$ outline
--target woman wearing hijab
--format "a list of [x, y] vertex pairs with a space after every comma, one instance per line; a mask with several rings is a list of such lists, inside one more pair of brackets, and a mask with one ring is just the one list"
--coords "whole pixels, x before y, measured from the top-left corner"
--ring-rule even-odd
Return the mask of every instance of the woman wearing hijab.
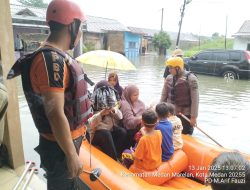
[[111, 72], [108, 77], [108, 81], [110, 85], [114, 87], [114, 88], [118, 93], [121, 98], [123, 90], [124, 89], [120, 86], [119, 82], [119, 79], [117, 73], [113, 72]]
[[126, 130], [119, 126], [119, 122], [122, 118], [122, 114], [118, 107], [117, 99], [116, 96], [115, 91], [109, 84], [106, 80], [102, 80], [96, 84], [92, 97], [93, 97], [93, 107], [95, 112], [105, 109], [111, 110], [109, 114], [102, 117], [102, 119], [98, 125], [94, 128], [89, 129], [90, 139], [92, 139], [92, 144], [98, 147], [105, 153], [115, 160], [120, 157], [123, 150], [123, 146], [126, 135]]
[[134, 137], [136, 133], [137, 132], [138, 132], [141, 126], [141, 122], [142, 114], [145, 110], [145, 104], [140, 100], [139, 99], [139, 88], [135, 85], [128, 85], [123, 91], [121, 103], [121, 108], [120, 108], [123, 115], [123, 125], [127, 130], [127, 137], [124, 148], [130, 148], [130, 147], [135, 145], [135, 142]]

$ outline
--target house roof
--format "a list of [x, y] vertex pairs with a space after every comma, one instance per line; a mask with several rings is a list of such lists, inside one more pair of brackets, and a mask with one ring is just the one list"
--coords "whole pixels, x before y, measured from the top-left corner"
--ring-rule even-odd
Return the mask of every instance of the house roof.
[[40, 28], [48, 29], [48, 26], [44, 25], [32, 24], [27, 24], [13, 23], [13, 26], [26, 27]]
[[129, 30], [134, 33], [141, 34], [145, 36], [148, 36], [153, 37], [155, 33], [156, 34], [159, 33], [159, 30], [151, 29], [142, 28], [132, 27], [128, 27]]
[[[105, 33], [108, 31], [127, 31], [142, 35], [146, 37], [153, 37], [155, 33], [156, 35], [160, 30], [142, 28], [132, 27], [127, 27], [118, 21], [113, 19], [99, 17], [91, 16], [87, 15], [87, 30], [88, 32], [99, 33]], [[23, 23], [23, 26], [27, 25], [31, 26], [36, 25], [36, 27], [46, 27], [45, 23], [46, 19], [46, 8], [40, 8], [27, 6], [23, 5], [12, 4], [10, 5], [11, 9], [11, 13], [13, 20], [13, 25], [17, 25], [21, 26]], [[180, 40], [185, 41], [198, 41], [197, 37], [190, 33], [181, 33]], [[167, 32], [170, 36], [171, 41], [172, 40], [176, 40], [177, 36], [177, 32]], [[28, 21], [36, 21], [38, 22], [28, 23]], [[21, 21], [16, 21], [19, 20]]]
[[237, 33], [232, 36], [250, 36], [250, 20], [246, 20], [242, 25]]
[[[191, 33], [181, 33], [180, 35], [180, 39], [181, 41], [194, 42], [198, 42], [199, 40], [196, 36]], [[176, 40], [177, 38], [178, 33], [176, 32], [168, 32], [168, 33], [170, 37], [170, 39], [172, 39]]]
[[107, 31], [129, 31], [129, 29], [119, 22], [117, 20], [106, 18], [91, 16], [87, 15], [87, 31], [90, 32], [101, 33], [105, 33]]
[[[132, 32], [144, 35], [144, 36], [153, 37], [155, 33], [156, 34], [160, 32], [160, 30], [149, 29], [133, 27], [128, 27], [131, 31]], [[198, 42], [198, 38], [194, 35], [191, 33], [181, 33], [180, 38], [180, 40], [184, 41], [197, 42]], [[179, 33], [175, 32], [170, 32], [166, 31], [169, 35], [171, 40], [173, 40], [173, 41], [177, 39], [177, 34]]]
[[[122, 24], [116, 20], [107, 18], [96, 17], [87, 15], [87, 31], [89, 32], [100, 33], [104, 33], [107, 31], [129, 31], [129, 29]], [[46, 15], [46, 8], [39, 8], [21, 5], [12, 4], [10, 5], [11, 9], [11, 14], [13, 19], [24, 20], [39, 21], [43, 21], [45, 25]], [[21, 23], [20, 21], [17, 23]]]
[[20, 15], [25, 18], [26, 16], [28, 17], [32, 17], [37, 19], [41, 19], [45, 20], [46, 16], [46, 8], [40, 8], [34, 7], [23, 5], [10, 4], [11, 10], [12, 19], [14, 16], [14, 19], [17, 15], [21, 16]]

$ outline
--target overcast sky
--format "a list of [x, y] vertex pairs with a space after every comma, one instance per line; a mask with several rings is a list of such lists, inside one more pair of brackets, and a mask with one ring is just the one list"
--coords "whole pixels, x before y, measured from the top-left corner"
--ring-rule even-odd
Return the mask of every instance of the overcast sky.
[[[161, 17], [162, 11], [160, 10], [164, 7], [163, 30], [169, 31], [178, 32], [178, 25], [180, 18], [180, 8], [182, 7], [184, 0], [74, 0], [80, 4], [87, 15], [109, 18], [117, 20], [126, 26], [140, 27], [144, 28], [159, 29], [161, 28]], [[250, 0], [192, 0], [186, 7], [182, 27], [182, 32], [190, 32], [197, 34], [210, 36], [214, 33], [217, 32], [224, 35], [226, 30], [226, 17], [228, 18], [227, 27], [227, 35], [228, 37], [237, 32], [245, 20], [250, 20]], [[50, 0], [45, 0], [45, 2], [50, 2]], [[13, 2], [16, 0], [10, 0]]]
[[[86, 14], [96, 16], [111, 18], [115, 19], [127, 26], [142, 27], [156, 29], [160, 29], [161, 25], [161, 9], [164, 8], [163, 29], [167, 31], [178, 31], [178, 25], [180, 18], [180, 8], [182, 7], [184, 0], [117, 0], [75, 0], [81, 3]], [[250, 0], [192, 0], [186, 7], [182, 27], [182, 32], [191, 32], [195, 34], [207, 35], [211, 36], [214, 32], [218, 32], [221, 34], [225, 34], [226, 24], [226, 17], [228, 17], [227, 35], [230, 36], [238, 31], [244, 21], [250, 19]]]

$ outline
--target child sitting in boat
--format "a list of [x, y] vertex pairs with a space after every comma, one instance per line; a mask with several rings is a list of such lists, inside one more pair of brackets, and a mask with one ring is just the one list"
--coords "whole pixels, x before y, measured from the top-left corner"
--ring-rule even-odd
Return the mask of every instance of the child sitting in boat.
[[[183, 145], [182, 132], [183, 128], [181, 120], [175, 115], [175, 107], [173, 104], [169, 103], [159, 103], [158, 110], [159, 114], [157, 115], [159, 116], [162, 109], [160, 105], [162, 104], [166, 104], [162, 106], [164, 107], [168, 110], [167, 119], [168, 121], [165, 121], [165, 124], [168, 125], [169, 125], [169, 122], [171, 123], [173, 132], [173, 138], [172, 136], [173, 142], [174, 150], [182, 149]], [[136, 133], [135, 137], [135, 141], [138, 143], [142, 135], [141, 131], [140, 131]], [[163, 158], [166, 157], [163, 152]], [[164, 123], [163, 121], [161, 122], [159, 122], [158, 126], [160, 123]], [[163, 138], [164, 140], [164, 136], [163, 134]], [[164, 146], [163, 143], [162, 146]], [[164, 161], [166, 160], [164, 159], [163, 159]], [[156, 128], [157, 129], [158, 125]], [[159, 130], [161, 130], [160, 128]], [[167, 147], [166, 149], [168, 149]], [[166, 152], [168, 152], [167, 150]]]
[[115, 91], [109, 84], [106, 80], [102, 80], [96, 84], [92, 97], [93, 97], [93, 106], [95, 113], [100, 111], [104, 109], [109, 109], [109, 114], [103, 116], [99, 124], [95, 127], [88, 130], [90, 136], [90, 140], [92, 140], [92, 144], [98, 147], [105, 153], [115, 160], [120, 157], [123, 150], [123, 146], [126, 135], [126, 130], [120, 126], [119, 127], [119, 122], [122, 118], [122, 114], [117, 105], [118, 105], [116, 93]]
[[[142, 113], [142, 131], [143, 135], [140, 139], [136, 148], [134, 152], [131, 148], [131, 150], [125, 150], [123, 154], [122, 155], [122, 160], [124, 164], [125, 159], [131, 157], [133, 160], [133, 165], [138, 168], [140, 168], [146, 170], [153, 170], [160, 166], [162, 162], [161, 160], [162, 154], [161, 146], [162, 140], [162, 136], [160, 131], [158, 130], [154, 130], [157, 122], [157, 116], [155, 112], [155, 111], [148, 109]], [[126, 165], [127, 168], [130, 165]]]
[[175, 107], [174, 105], [170, 103], [166, 103], [168, 108], [168, 119], [171, 123], [173, 128], [173, 140], [174, 150], [182, 149], [183, 145], [182, 133], [183, 127], [181, 120], [175, 114]]
[[111, 86], [113, 86], [113, 87], [118, 93], [120, 98], [121, 98], [123, 90], [124, 89], [120, 86], [119, 81], [119, 79], [117, 73], [113, 72], [111, 72], [108, 76], [108, 81]]
[[174, 152], [173, 139], [173, 130], [172, 125], [168, 120], [168, 118], [170, 111], [168, 104], [164, 103], [161, 103], [157, 104], [155, 109], [158, 117], [158, 121], [159, 121], [156, 127], [156, 130], [160, 130], [162, 135], [162, 146], [161, 144], [162, 152], [162, 161], [166, 161], [170, 159], [170, 158]]

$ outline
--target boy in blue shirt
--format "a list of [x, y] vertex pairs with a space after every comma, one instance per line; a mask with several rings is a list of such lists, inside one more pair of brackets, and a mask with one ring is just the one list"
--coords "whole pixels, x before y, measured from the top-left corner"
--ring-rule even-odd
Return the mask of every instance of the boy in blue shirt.
[[158, 117], [158, 121], [159, 121], [155, 129], [158, 130], [160, 130], [162, 134], [162, 161], [166, 161], [170, 159], [170, 158], [174, 152], [173, 139], [173, 129], [172, 125], [167, 119], [169, 113], [169, 109], [166, 103], [163, 102], [156, 105], [156, 112]]

